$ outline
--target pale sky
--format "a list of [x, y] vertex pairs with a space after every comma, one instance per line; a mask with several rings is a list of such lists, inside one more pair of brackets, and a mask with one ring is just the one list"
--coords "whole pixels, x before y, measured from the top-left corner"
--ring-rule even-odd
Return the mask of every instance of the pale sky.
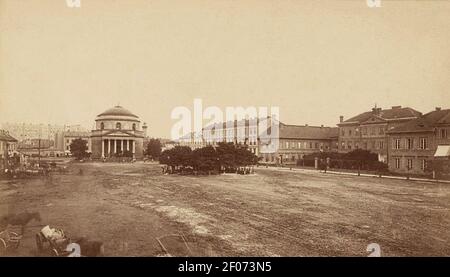
[[81, 8], [68, 8], [65, 0], [0, 0], [0, 123], [11, 122], [78, 124], [91, 128], [96, 115], [118, 103], [138, 115], [149, 126], [148, 135], [169, 138], [171, 126], [177, 121], [170, 119], [171, 110], [177, 106], [193, 107], [193, 98], [202, 98], [204, 106], [280, 106], [280, 120], [289, 124], [302, 124], [335, 126], [341, 114], [346, 118], [371, 109], [375, 103], [382, 109], [397, 105], [409, 106], [425, 113], [439, 106], [450, 109], [450, 1], [395, 1], [381, 0], [382, 8], [368, 8], [366, 0], [322, 1], [275, 1], [261, 0], [217, 1], [183, 0], [176, 1], [114, 0], [81, 0]]

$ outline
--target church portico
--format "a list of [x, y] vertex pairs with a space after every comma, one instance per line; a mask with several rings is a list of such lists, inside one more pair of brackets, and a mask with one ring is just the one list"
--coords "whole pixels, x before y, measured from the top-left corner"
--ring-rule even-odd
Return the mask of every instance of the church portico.
[[108, 138], [102, 138], [102, 158], [114, 156], [114, 154], [123, 154], [127, 152], [128, 152], [134, 155], [136, 151], [135, 149], [136, 143], [134, 139], [124, 138], [116, 138], [112, 139]]

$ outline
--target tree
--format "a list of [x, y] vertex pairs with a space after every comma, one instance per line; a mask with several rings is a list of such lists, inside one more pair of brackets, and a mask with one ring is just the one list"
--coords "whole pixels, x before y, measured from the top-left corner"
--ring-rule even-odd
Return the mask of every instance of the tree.
[[205, 147], [196, 149], [192, 152], [191, 159], [191, 164], [195, 170], [208, 171], [213, 170], [218, 168], [219, 162], [218, 156], [216, 150], [211, 146], [207, 146]]
[[158, 159], [160, 157], [161, 153], [161, 143], [159, 139], [155, 139], [151, 138], [147, 145], [147, 147], [145, 153], [148, 157], [149, 156], [154, 159]]
[[191, 155], [192, 151], [189, 147], [185, 146], [177, 146], [172, 149], [166, 150], [161, 153], [160, 156], [159, 160], [161, 164], [165, 164], [172, 167], [173, 170], [175, 168], [173, 167], [182, 166], [187, 166], [191, 165]]
[[232, 143], [219, 142], [217, 147], [216, 150], [220, 167], [229, 168], [233, 168], [236, 166], [235, 157], [235, 145]]
[[70, 151], [72, 155], [78, 159], [81, 159], [87, 156], [87, 152], [86, 152], [88, 148], [87, 143], [88, 142], [80, 138], [73, 140], [71, 144], [70, 145]]

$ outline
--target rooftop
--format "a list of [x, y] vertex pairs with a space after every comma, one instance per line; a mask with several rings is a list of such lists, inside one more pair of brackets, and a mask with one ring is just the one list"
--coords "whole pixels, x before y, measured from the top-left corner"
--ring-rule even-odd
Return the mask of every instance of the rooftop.
[[109, 109], [108, 109], [102, 113], [97, 116], [128, 116], [138, 118], [138, 116], [137, 116], [128, 110], [124, 108], [121, 106], [118, 105], [114, 107]]
[[303, 139], [329, 139], [338, 137], [339, 129], [336, 127], [313, 126], [301, 125], [289, 125], [280, 123], [280, 138]]
[[362, 113], [356, 116], [346, 120], [339, 124], [346, 123], [362, 123], [367, 121], [373, 117], [376, 117], [382, 120], [397, 120], [417, 117], [421, 116], [421, 112], [408, 107], [394, 106], [390, 109], [383, 109], [375, 107], [370, 111]]
[[428, 113], [416, 119], [407, 122], [390, 130], [389, 129], [389, 133], [396, 133], [417, 132], [430, 132], [434, 131], [434, 128], [443, 125], [450, 125], [450, 109], [438, 109]]

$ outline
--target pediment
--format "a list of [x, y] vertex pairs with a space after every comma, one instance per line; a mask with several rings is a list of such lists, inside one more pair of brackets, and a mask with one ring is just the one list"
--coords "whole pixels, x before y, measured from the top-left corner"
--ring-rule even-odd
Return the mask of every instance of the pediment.
[[125, 131], [119, 130], [113, 130], [115, 131], [111, 131], [104, 134], [103, 136], [115, 136], [122, 137], [126, 136], [133, 137], [135, 136]]
[[361, 125], [367, 124], [371, 124], [384, 123], [386, 122], [386, 120], [378, 116], [374, 115], [373, 115], [366, 120], [367, 121], [361, 122]]

